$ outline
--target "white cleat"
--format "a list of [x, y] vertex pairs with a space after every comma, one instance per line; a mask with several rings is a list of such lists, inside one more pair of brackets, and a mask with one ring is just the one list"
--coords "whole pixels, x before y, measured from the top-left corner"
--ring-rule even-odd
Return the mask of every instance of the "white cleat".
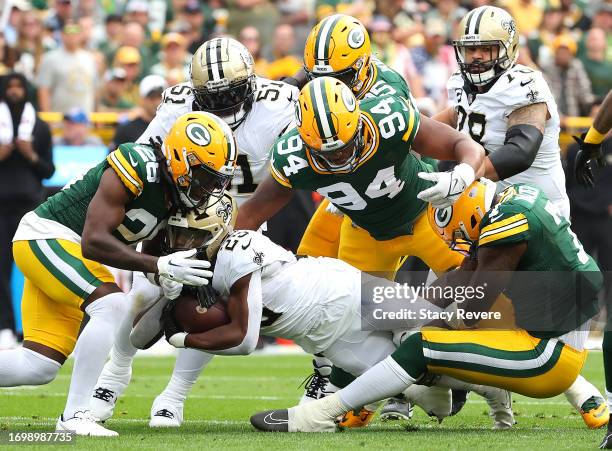
[[293, 407], [288, 410], [288, 426], [289, 432], [337, 432], [337, 418], [345, 410], [341, 406], [338, 394], [332, 394], [320, 399], [316, 402], [310, 402]]
[[153, 404], [151, 411], [151, 416], [149, 424], [149, 427], [154, 428], [177, 428], [181, 426], [183, 421], [183, 405], [175, 405], [156, 399]]
[[110, 360], [105, 366], [103, 371], [98, 381], [90, 402], [91, 415], [100, 421], [104, 421], [112, 417], [118, 398], [122, 395], [130, 381], [131, 377], [131, 366], [127, 372], [120, 374], [115, 373], [108, 368], [112, 364]]
[[72, 418], [66, 419], [61, 415], [56, 424], [56, 431], [69, 431], [81, 436], [104, 437], [114, 437], [120, 435], [116, 432], [105, 428], [101, 425], [97, 423], [95, 418], [91, 416], [90, 411], [78, 411]]
[[493, 387], [481, 386], [481, 390], [477, 390], [485, 399], [490, 409], [490, 416], [494, 422], [493, 429], [498, 430], [503, 430], [510, 429], [515, 423], [512, 408], [511, 392], [498, 388]]

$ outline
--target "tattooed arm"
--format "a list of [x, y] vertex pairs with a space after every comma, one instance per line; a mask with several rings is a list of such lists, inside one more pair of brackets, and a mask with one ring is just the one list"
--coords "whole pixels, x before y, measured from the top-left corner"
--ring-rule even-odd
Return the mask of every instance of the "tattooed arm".
[[537, 103], [514, 110], [508, 117], [508, 125], [504, 145], [488, 156], [485, 162], [485, 176], [493, 181], [502, 180], [527, 170], [533, 163], [543, 139], [543, 134], [547, 118], [550, 117], [546, 103]]

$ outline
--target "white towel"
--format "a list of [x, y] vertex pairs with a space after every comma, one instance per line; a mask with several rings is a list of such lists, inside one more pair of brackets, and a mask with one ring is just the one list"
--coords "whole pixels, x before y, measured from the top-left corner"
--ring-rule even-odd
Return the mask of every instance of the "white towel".
[[[32, 139], [32, 132], [35, 124], [36, 116], [36, 111], [30, 102], [25, 104], [18, 128], [18, 139], [29, 141]], [[0, 102], [0, 145], [11, 144], [14, 138], [13, 133], [13, 126], [11, 113], [8, 106], [5, 102]]]

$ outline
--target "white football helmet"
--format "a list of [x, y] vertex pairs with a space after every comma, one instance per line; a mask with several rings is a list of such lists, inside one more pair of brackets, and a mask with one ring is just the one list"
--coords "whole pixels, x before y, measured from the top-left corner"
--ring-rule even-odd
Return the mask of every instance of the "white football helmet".
[[[485, 86], [497, 79], [515, 64], [518, 56], [519, 44], [519, 35], [515, 21], [511, 15], [503, 9], [491, 6], [483, 6], [470, 11], [459, 23], [459, 38], [453, 42], [457, 61], [463, 77], [469, 84], [477, 86]], [[491, 55], [490, 60], [482, 61], [466, 62], [466, 49], [477, 46], [489, 46], [498, 48], [498, 56]]]
[[254, 63], [253, 58], [245, 46], [234, 39], [222, 37], [208, 40], [200, 46], [193, 56], [190, 69], [191, 82], [196, 102], [203, 111], [211, 112], [224, 120], [234, 130], [245, 118], [252, 105], [256, 84], [256, 77], [254, 73]]

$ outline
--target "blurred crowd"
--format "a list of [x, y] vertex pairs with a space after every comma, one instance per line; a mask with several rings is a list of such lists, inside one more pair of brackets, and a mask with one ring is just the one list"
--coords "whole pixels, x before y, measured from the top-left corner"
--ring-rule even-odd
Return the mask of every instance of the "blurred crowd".
[[469, 9], [491, 3], [506, 8], [515, 16], [521, 37], [520, 63], [541, 68], [553, 88], [562, 117], [587, 115], [595, 98], [602, 96], [612, 87], [612, 1], [526, 0], [357, 0], [350, 2], [339, 0], [40, 0], [0, 0], [2, 7], [0, 42], [0, 75], [15, 70], [27, 78], [32, 98], [38, 110], [66, 112], [77, 107], [83, 111], [132, 111], [140, 105], [139, 82], [148, 75], [160, 75], [170, 85], [188, 80], [190, 57], [201, 43], [215, 36], [228, 35], [239, 39], [255, 56], [257, 74], [274, 80], [293, 75], [302, 65], [302, 51], [307, 34], [315, 22], [335, 11], [357, 16], [369, 30], [375, 55], [406, 77], [424, 113], [434, 113], [446, 105], [446, 80], [457, 69], [452, 42], [458, 23]]

